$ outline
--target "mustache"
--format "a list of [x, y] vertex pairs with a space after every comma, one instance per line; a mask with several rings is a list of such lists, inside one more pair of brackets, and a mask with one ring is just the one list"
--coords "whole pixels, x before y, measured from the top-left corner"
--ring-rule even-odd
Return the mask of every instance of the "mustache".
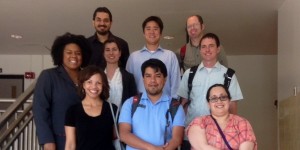
[[106, 28], [108, 26], [104, 25], [100, 25], [97, 27], [105, 27]]

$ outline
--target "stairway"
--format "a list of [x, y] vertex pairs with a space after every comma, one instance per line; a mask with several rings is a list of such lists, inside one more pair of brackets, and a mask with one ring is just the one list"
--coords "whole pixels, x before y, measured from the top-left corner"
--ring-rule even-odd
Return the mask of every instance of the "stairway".
[[35, 82], [34, 82], [15, 100], [0, 100], [0, 150], [38, 150], [42, 149], [38, 143], [36, 134], [35, 129], [35, 125], [33, 120], [32, 109], [32, 100], [30, 100], [34, 90]]

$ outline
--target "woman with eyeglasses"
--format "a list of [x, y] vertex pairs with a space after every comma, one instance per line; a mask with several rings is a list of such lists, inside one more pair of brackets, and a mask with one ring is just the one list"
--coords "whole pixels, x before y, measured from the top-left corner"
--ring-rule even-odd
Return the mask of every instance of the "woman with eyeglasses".
[[227, 88], [222, 84], [214, 84], [208, 89], [206, 97], [211, 113], [212, 114], [195, 118], [190, 124], [187, 129], [187, 135], [190, 142], [193, 150], [223, 150], [227, 149], [232, 150], [257, 150], [257, 144], [255, 135], [253, 130], [248, 120], [237, 115], [231, 114], [229, 112], [229, 108], [231, 97], [229, 92]]

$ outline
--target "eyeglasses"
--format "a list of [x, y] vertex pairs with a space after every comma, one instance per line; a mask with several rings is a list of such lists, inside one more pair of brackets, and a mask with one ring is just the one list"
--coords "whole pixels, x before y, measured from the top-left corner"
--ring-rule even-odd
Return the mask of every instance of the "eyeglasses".
[[195, 27], [201, 27], [199, 25], [201, 24], [199, 23], [195, 23], [193, 24], [189, 25], [188, 24], [187, 29], [197, 28]]
[[223, 101], [227, 101], [229, 99], [227, 95], [226, 96], [214, 97], [209, 98], [209, 101], [212, 103], [216, 103], [218, 100]]

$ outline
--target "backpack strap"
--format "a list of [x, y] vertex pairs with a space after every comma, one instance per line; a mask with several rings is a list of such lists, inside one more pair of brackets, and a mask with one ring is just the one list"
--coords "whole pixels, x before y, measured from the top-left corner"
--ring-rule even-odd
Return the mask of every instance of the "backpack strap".
[[192, 88], [192, 83], [195, 75], [198, 68], [198, 64], [197, 66], [194, 66], [190, 68], [190, 70], [188, 80], [188, 100], [190, 100], [190, 95]]
[[187, 97], [188, 101], [189, 102], [187, 102], [183, 105], [184, 109], [186, 109], [188, 105], [189, 105], [191, 101], [190, 100], [190, 95], [192, 88], [192, 83], [195, 75], [198, 68], [198, 65], [191, 67], [189, 72], [188, 81], [188, 99]]
[[184, 61], [186, 50], [186, 43], [185, 45], [181, 47], [180, 52], [180, 60], [181, 60], [180, 64], [180, 68], [184, 71], [185, 71], [184, 66]]
[[233, 69], [229, 68], [228, 69], [226, 73], [225, 75], [224, 73], [224, 79], [225, 77], [224, 82], [225, 87], [229, 88], [231, 81], [232, 78], [235, 72]]
[[143, 93], [139, 93], [139, 94], [134, 96], [133, 99], [131, 111], [131, 118], [132, 118], [140, 102], [140, 101], [142, 94]]
[[169, 112], [172, 120], [172, 122], [173, 122], [179, 106], [181, 105], [180, 101], [178, 99], [172, 98], [172, 99], [170, 103], [169, 108], [166, 112], [165, 117], [166, 119], [166, 123], [164, 135], [164, 142], [166, 145], [167, 137], [167, 129], [170, 125], [169, 116]]
[[180, 101], [178, 99], [172, 98], [171, 102], [169, 106], [169, 110], [168, 110], [171, 116], [172, 122], [174, 119], [179, 106], [181, 105]]

